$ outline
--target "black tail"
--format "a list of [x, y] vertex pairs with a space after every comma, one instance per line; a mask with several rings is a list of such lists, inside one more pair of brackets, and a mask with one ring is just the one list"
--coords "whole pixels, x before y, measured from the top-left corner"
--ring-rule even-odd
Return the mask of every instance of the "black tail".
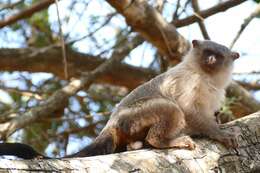
[[116, 141], [113, 139], [115, 139], [111, 133], [107, 131], [107, 132], [102, 133], [95, 139], [93, 143], [88, 146], [84, 148], [80, 151], [76, 153], [71, 155], [65, 156], [65, 158], [78, 157], [94, 156], [99, 155], [111, 154], [111, 153], [115, 152], [116, 146]]
[[[80, 151], [74, 154], [63, 157], [65, 158], [78, 157], [82, 157], [100, 155], [109, 154], [114, 152], [116, 147], [114, 139], [112, 135], [108, 132], [109, 133], [104, 133], [99, 135], [92, 144], [84, 148]], [[0, 155], [4, 155], [15, 156], [25, 159], [34, 159], [36, 158], [51, 159], [39, 153], [30, 146], [25, 144], [19, 143], [0, 143]]]
[[25, 159], [43, 158], [47, 159], [48, 157], [45, 156], [41, 154], [36, 151], [30, 146], [25, 144], [19, 143], [0, 143], [0, 155], [4, 155], [15, 156]]

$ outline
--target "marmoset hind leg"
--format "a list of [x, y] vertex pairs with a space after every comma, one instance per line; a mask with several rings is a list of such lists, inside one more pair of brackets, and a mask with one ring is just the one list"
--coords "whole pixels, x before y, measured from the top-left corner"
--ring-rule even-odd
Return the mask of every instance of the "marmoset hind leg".
[[142, 141], [146, 140], [150, 145], [156, 148], [169, 148], [173, 147], [193, 149], [195, 145], [189, 137], [181, 137], [181, 133], [184, 129], [186, 124], [185, 121], [185, 117], [183, 113], [179, 107], [173, 101], [162, 98], [153, 98], [153, 99], [142, 101], [142, 104], [135, 104], [130, 107], [126, 108], [121, 108], [121, 111], [119, 111], [118, 129], [122, 130], [129, 140], [128, 140], [127, 144], [133, 144], [137, 141]]

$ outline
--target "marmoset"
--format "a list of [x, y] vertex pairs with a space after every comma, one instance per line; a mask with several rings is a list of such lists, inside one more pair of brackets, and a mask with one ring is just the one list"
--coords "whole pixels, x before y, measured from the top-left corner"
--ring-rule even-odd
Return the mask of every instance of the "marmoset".
[[[204, 135], [210, 138], [218, 141], [229, 147], [236, 147], [237, 143], [236, 139], [237, 133], [222, 129], [215, 119], [214, 112], [218, 111], [225, 97], [225, 89], [231, 81], [233, 65], [234, 60], [239, 58], [239, 54], [230, 50], [226, 47], [217, 43], [206, 40], [205, 41], [193, 40], [191, 49], [179, 64], [138, 87], [128, 94], [116, 107], [107, 123], [101, 132], [93, 142], [93, 143], [74, 154], [64, 157], [82, 157], [107, 154], [119, 151], [127, 146], [130, 148], [137, 149], [141, 147], [144, 142], [151, 146], [159, 149], [176, 147], [181, 148], [193, 149], [195, 145], [190, 136], [197, 135]], [[42, 158], [49, 158], [33, 150], [31, 146], [19, 143], [0, 143], [0, 155], [14, 155], [25, 159]]]

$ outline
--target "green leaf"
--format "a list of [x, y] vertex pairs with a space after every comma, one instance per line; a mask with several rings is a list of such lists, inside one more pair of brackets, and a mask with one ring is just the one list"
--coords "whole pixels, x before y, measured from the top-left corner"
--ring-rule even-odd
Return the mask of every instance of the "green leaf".
[[15, 31], [21, 29], [22, 26], [18, 23], [14, 23], [16, 24], [10, 25], [10, 26], [13, 31]]
[[253, 0], [257, 3], [260, 3], [260, 0]]

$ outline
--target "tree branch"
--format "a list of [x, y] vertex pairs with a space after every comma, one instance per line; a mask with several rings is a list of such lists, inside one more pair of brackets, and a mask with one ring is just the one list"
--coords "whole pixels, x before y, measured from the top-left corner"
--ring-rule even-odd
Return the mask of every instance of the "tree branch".
[[2, 28], [8, 25], [10, 25], [14, 23], [19, 20], [26, 18], [27, 18], [33, 15], [34, 13], [46, 8], [52, 4], [56, 0], [42, 0], [39, 2], [34, 4], [29, 8], [23, 10], [16, 14], [5, 19], [1, 21], [0, 22], [0, 28]]
[[[205, 25], [203, 21], [204, 19], [200, 16], [203, 20], [199, 20], [198, 23], [201, 31], [204, 38], [205, 39], [210, 40], [210, 38]], [[197, 15], [200, 15], [198, 14], [200, 10], [199, 6], [198, 1], [199, 0], [192, 0], [192, 5], [194, 10]]]
[[235, 82], [232, 82], [230, 86], [228, 87], [227, 92], [227, 96], [230, 97], [234, 97], [238, 99], [239, 103], [238, 105], [234, 105], [234, 106], [232, 109], [232, 111], [235, 117], [238, 118], [246, 115], [257, 111], [260, 110], [260, 103], [245, 89], [241, 86]]
[[260, 81], [254, 81], [250, 82], [242, 81], [236, 81], [238, 84], [242, 86], [248, 90], [260, 90]]
[[179, 15], [178, 13], [180, 6], [180, 0], [177, 0], [176, 5], [175, 12], [174, 10], [173, 16], [173, 20], [174, 20], [178, 19]]
[[[220, 3], [217, 5], [202, 11], [198, 12], [199, 16], [200, 16], [205, 19], [206, 18], [213, 15], [218, 13], [221, 12], [228, 10], [228, 9], [238, 5], [246, 1], [247, 0], [230, 0]], [[191, 15], [193, 16], [186, 17], [186, 18], [174, 21], [173, 20], [173, 24], [177, 27], [181, 27], [189, 25], [195, 22], [197, 22], [201, 20], [197, 15]]]
[[242, 33], [249, 24], [256, 16], [260, 14], [260, 4], [258, 4], [255, 10], [245, 19], [243, 24], [241, 25], [240, 29], [237, 34], [233, 41], [232, 42], [230, 46], [230, 48], [233, 48], [234, 45], [239, 38]]
[[[16, 71], [41, 72], [51, 73], [57, 76], [62, 79], [65, 79], [63, 69], [61, 51], [60, 47], [54, 47], [47, 50], [41, 51], [41, 49], [0, 49], [0, 71], [7, 71], [11, 72]], [[158, 74], [154, 71], [146, 68], [137, 67], [121, 63], [118, 64], [114, 65], [114, 69], [96, 79], [95, 82], [104, 83], [108, 83], [114, 85], [124, 86], [130, 89], [132, 89]], [[69, 78], [74, 77], [79, 77], [82, 71], [90, 71], [94, 69], [99, 65], [105, 62], [105, 58], [77, 52], [72, 50], [67, 49], [68, 61]]]
[[64, 73], [65, 79], [68, 79], [68, 64], [67, 60], [66, 49], [65, 44], [63, 31], [62, 27], [62, 23], [60, 17], [59, 9], [58, 0], [55, 0], [56, 10], [57, 16], [58, 16], [59, 32], [59, 36], [60, 40], [59, 40], [61, 45], [62, 51], [63, 62], [64, 68]]
[[190, 46], [186, 39], [178, 33], [175, 27], [167, 22], [161, 15], [161, 14], [148, 4], [147, 1], [139, 0], [131, 1], [133, 0], [120, 0], [122, 1], [114, 0], [106, 0], [112, 6], [120, 13], [125, 17], [127, 24], [133, 28], [136, 31], [143, 37], [154, 45], [159, 51], [159, 52], [165, 56], [175, 64], [180, 61], [182, 57], [188, 50]]
[[84, 88], [88, 88], [95, 79], [100, 76], [109, 71], [112, 71], [115, 65], [119, 63], [126, 55], [128, 55], [131, 50], [138, 46], [141, 40], [138, 39], [128, 42], [128, 44], [123, 44], [123, 46], [116, 48], [113, 53], [110, 59], [100, 65], [92, 71], [86, 74], [81, 75], [80, 79], [74, 79], [67, 85], [61, 89], [57, 90], [54, 94], [44, 101], [42, 105], [33, 108], [26, 111], [10, 121], [2, 124], [0, 124], [0, 139], [4, 139], [9, 136], [17, 130], [44, 117], [51, 115], [54, 112], [66, 106], [67, 101], [69, 97], [76, 94], [80, 90]]
[[72, 171], [93, 173], [100, 172], [175, 172], [179, 173], [188, 172], [194, 173], [223, 172], [234, 173], [241, 172], [259, 172], [259, 168], [260, 161], [259, 157], [260, 137], [259, 131], [260, 121], [260, 112], [251, 115], [227, 124], [227, 128], [235, 128], [241, 132], [238, 138], [239, 145], [237, 149], [227, 149], [222, 145], [215, 141], [208, 139], [194, 139], [196, 143], [196, 147], [195, 150], [176, 149], [154, 150], [149, 150], [147, 149], [108, 155], [80, 158], [61, 159], [39, 160], [13, 160], [1, 159], [0, 165], [0, 169], [6, 172], [9, 171], [26, 171], [59, 172], [68, 172]]

